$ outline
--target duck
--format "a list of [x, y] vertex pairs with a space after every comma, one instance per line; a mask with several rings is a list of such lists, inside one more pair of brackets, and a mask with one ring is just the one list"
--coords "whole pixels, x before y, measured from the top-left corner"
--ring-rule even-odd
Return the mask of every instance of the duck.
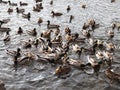
[[11, 3], [11, 1], [9, 0], [8, 2], [10, 6], [17, 6], [17, 3]]
[[41, 17], [40, 16], [37, 23], [39, 24], [39, 27], [43, 21]]
[[104, 49], [104, 41], [103, 40], [97, 39], [96, 41], [98, 49]]
[[68, 74], [71, 70], [71, 69], [70, 65], [61, 65], [57, 67], [55, 71], [55, 75], [58, 75], [59, 76]]
[[43, 9], [42, 3], [38, 3], [40, 4], [36, 4], [36, 8], [41, 9], [39, 10]]
[[67, 26], [64, 30], [65, 34], [71, 34], [71, 29], [68, 27]]
[[48, 31], [44, 31], [41, 33], [41, 37], [49, 39], [51, 38], [51, 32], [53, 32], [53, 30], [46, 30]]
[[70, 42], [74, 41], [73, 40], [73, 38], [71, 34], [66, 34], [65, 37], [65, 41]]
[[105, 43], [106, 46], [106, 50], [112, 52], [116, 49], [116, 46], [112, 43]]
[[58, 12], [51, 11], [52, 15], [52, 17], [57, 16], [59, 16], [64, 15], [62, 13]]
[[40, 12], [40, 8], [38, 8], [34, 6], [33, 9], [33, 11], [38, 12]]
[[13, 57], [19, 58], [20, 56], [21, 58], [21, 49], [19, 48], [18, 47], [16, 51], [14, 50], [8, 50], [7, 48], [6, 52], [7, 54]]
[[88, 63], [86, 65], [90, 66], [89, 65], [93, 68], [95, 74], [98, 76], [99, 71], [101, 66], [103, 62], [101, 61], [98, 62], [94, 59], [88, 55], [87, 57], [88, 59]]
[[19, 26], [17, 33], [18, 34], [22, 35], [21, 34], [23, 33], [23, 29], [20, 27]]
[[69, 23], [71, 23], [74, 18], [74, 16], [72, 15], [70, 15]]
[[85, 30], [82, 30], [82, 32], [83, 36], [84, 36], [89, 39], [91, 36], [90, 32]]
[[22, 41], [21, 43], [23, 47], [23, 48], [27, 49], [32, 47], [31, 41], [32, 42], [30, 39], [27, 41]]
[[4, 27], [0, 27], [0, 32], [10, 32], [12, 30], [10, 28]]
[[28, 14], [22, 14], [22, 17], [25, 18], [27, 18], [30, 22], [31, 14], [29, 11]]
[[28, 4], [29, 3], [25, 3], [20, 1], [20, 3], [19, 1], [20, 6], [27, 6]]
[[6, 19], [2, 19], [3, 24], [8, 24], [6, 23], [10, 22], [10, 18], [4, 18]]
[[80, 6], [85, 9], [86, 7], [86, 5], [84, 4]]
[[76, 45], [72, 45], [72, 47], [73, 51], [77, 53], [80, 59], [81, 53], [82, 55], [82, 51], [84, 48], [77, 45], [79, 44], [74, 44]]
[[36, 39], [33, 43], [33, 45], [37, 48], [39, 44], [39, 39]]
[[110, 83], [113, 83], [113, 81], [117, 81], [120, 82], [120, 74], [116, 73], [110, 68], [109, 67], [106, 71], [105, 69], [105, 75], [110, 79]]
[[50, 3], [50, 5], [53, 5], [53, 0], [51, 0]]
[[112, 30], [113, 31], [109, 31], [108, 30], [107, 35], [111, 40], [114, 36], [114, 31]]
[[47, 29], [57, 29], [61, 26], [54, 24], [50, 24], [50, 21], [48, 19], [47, 24]]
[[103, 60], [104, 59], [104, 55], [103, 52], [99, 51], [97, 51], [95, 55], [96, 55], [97, 59]]
[[35, 0], [36, 3], [41, 2], [43, 1], [41, 0]]
[[56, 41], [56, 45], [57, 43], [60, 44], [62, 43], [62, 36], [60, 35], [56, 36], [52, 41], [52, 42], [54, 45]]
[[7, 31], [3, 39], [3, 40], [5, 43], [11, 40], [10, 39], [9, 31]]
[[7, 12], [9, 13], [9, 14], [13, 12], [13, 9], [12, 8], [8, 8]]
[[112, 25], [112, 29], [113, 31], [116, 27], [117, 29], [117, 27], [116, 23], [113, 23]]
[[84, 23], [84, 25], [82, 27], [83, 30], [85, 30], [89, 28], [90, 27], [89, 24]]
[[25, 9], [19, 9], [17, 6], [16, 8], [16, 12], [19, 13], [24, 13], [25, 11]]
[[29, 35], [33, 36], [37, 36], [37, 32], [35, 27], [32, 31], [27, 31]]
[[68, 13], [71, 9], [70, 5], [68, 5], [67, 7], [67, 11]]
[[115, 0], [111, 0], [111, 3], [115, 2]]

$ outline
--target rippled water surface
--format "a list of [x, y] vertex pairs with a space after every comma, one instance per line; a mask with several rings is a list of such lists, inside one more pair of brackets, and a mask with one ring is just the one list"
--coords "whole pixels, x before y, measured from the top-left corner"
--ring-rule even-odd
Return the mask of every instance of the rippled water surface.
[[[54, 74], [54, 71], [56, 67], [52, 66], [49, 64], [33, 63], [32, 65], [28, 66], [23, 66], [19, 68], [17, 72], [15, 72], [13, 66], [12, 68], [13, 62], [10, 57], [6, 54], [5, 50], [8, 49], [13, 49], [15, 50], [16, 48], [21, 46], [20, 41], [25, 40], [25, 38], [27, 40], [31, 37], [26, 34], [26, 30], [31, 30], [35, 27], [39, 33], [43, 31], [43, 30], [47, 30], [46, 26], [47, 22], [46, 21], [50, 19], [51, 23], [56, 23], [60, 25], [61, 26], [60, 28], [62, 32], [67, 25], [71, 28], [72, 32], [76, 32], [81, 33], [80, 30], [82, 29], [82, 25], [87, 21], [90, 19], [94, 19], [96, 22], [100, 24], [100, 28], [95, 30], [94, 35], [96, 38], [107, 39], [106, 34], [105, 36], [105, 31], [110, 29], [111, 24], [115, 22], [120, 22], [120, 0], [116, 0], [116, 2], [114, 3], [110, 3], [110, 0], [53, 0], [53, 6], [50, 5], [50, 0], [43, 0], [43, 5], [44, 9], [39, 12], [33, 12], [32, 9], [35, 4], [35, 0], [11, 0], [11, 2], [19, 3], [19, 1], [27, 2], [29, 6], [24, 6], [20, 7], [25, 9], [25, 13], [31, 12], [31, 19], [29, 22], [28, 20], [21, 17], [21, 14], [17, 14], [15, 9], [16, 7], [9, 6], [8, 4], [0, 4], [0, 20], [4, 19], [5, 18], [10, 18], [10, 22], [2, 26], [11, 28], [11, 33], [10, 31], [11, 38], [11, 42], [6, 45], [4, 44], [3, 39], [4, 33], [0, 32], [0, 79], [4, 81], [5, 83], [5, 87], [9, 90], [89, 90], [87, 89], [94, 90], [120, 90], [120, 83], [115, 83], [111, 86], [106, 82], [110, 82], [109, 81], [104, 74], [104, 70], [101, 70], [100, 76], [100, 80], [94, 75], [88, 75], [84, 73], [80, 70], [74, 69], [72, 69], [70, 78], [65, 79], [61, 79], [57, 78]], [[115, 31], [115, 36], [113, 40], [118, 46], [120, 43], [120, 34], [116, 29]], [[60, 17], [51, 18], [51, 12], [52, 10], [61, 12], [64, 14]], [[22, 36], [16, 35], [16, 30], [17, 32], [19, 26], [23, 28], [24, 32], [25, 33], [21, 35]], [[37, 21], [39, 17], [43, 17], [43, 22], [40, 27], [39, 25], [38, 27]], [[119, 57], [120, 51], [119, 51], [115, 53], [115, 61], [119, 61], [120, 57], [120, 55]], [[10, 7], [13, 8], [14, 12], [13, 13], [9, 15], [6, 10]], [[113, 64], [114, 68], [119, 71], [120, 71], [120, 64]], [[66, 11], [67, 5], [71, 5], [71, 10], [68, 14]], [[69, 23], [69, 19], [70, 15], [74, 16], [72, 23]], [[86, 9], [81, 8], [81, 4], [86, 4]], [[40, 69], [38, 70], [34, 70], [34, 68]], [[39, 34], [38, 37], [40, 36]]]

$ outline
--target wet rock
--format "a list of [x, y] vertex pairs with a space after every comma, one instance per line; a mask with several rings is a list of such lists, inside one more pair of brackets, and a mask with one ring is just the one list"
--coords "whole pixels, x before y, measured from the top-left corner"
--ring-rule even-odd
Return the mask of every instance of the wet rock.
[[7, 89], [3, 86], [5, 86], [3, 81], [1, 79], [0, 81], [0, 90], [5, 90]]

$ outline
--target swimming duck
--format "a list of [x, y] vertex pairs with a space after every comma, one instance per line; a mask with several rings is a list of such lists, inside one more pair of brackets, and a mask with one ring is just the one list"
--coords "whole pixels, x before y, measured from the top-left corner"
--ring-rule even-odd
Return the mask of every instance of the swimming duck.
[[68, 5], [67, 7], [67, 11], [68, 13], [71, 9], [70, 5]]
[[36, 8], [41, 9], [39, 10], [43, 9], [42, 3], [38, 3], [40, 4], [36, 4]]
[[104, 57], [103, 52], [99, 51], [97, 51], [96, 54], [97, 59], [103, 60]]
[[6, 42], [10, 41], [10, 38], [9, 31], [7, 31], [4, 37], [3, 41]]
[[19, 48], [17, 48], [17, 51], [12, 50], [8, 50], [7, 48], [6, 52], [8, 55], [18, 58], [21, 56], [21, 49]]
[[42, 2], [42, 0], [34, 0], [37, 2], [35, 3]]
[[2, 20], [3, 24], [5, 24], [9, 22], [10, 20], [10, 18], [7, 18]]
[[46, 30], [48, 31], [44, 31], [41, 33], [41, 37], [49, 39], [51, 38], [51, 32], [53, 32], [53, 30]]
[[52, 43], [56, 42], [57, 45], [57, 41], [59, 45], [60, 44], [62, 43], [62, 36], [60, 35], [56, 36], [52, 41]]
[[8, 2], [10, 6], [17, 6], [17, 3], [11, 3], [11, 1], [9, 0]]
[[70, 34], [71, 33], [71, 29], [68, 27], [67, 26], [64, 30], [65, 34]]
[[84, 23], [83, 27], [81, 28], [85, 30], [89, 28], [90, 27], [89, 24]]
[[7, 12], [9, 13], [9, 14], [13, 12], [13, 9], [12, 8], [8, 8]]
[[37, 22], [39, 25], [40, 26], [43, 21], [41, 17], [37, 20], [39, 21]]
[[86, 7], [86, 5], [84, 4], [80, 6], [85, 9]]
[[85, 30], [82, 30], [83, 37], [84, 35], [86, 38], [90, 38], [91, 36], [90, 32]]
[[40, 9], [36, 7], [33, 7], [33, 11], [40, 12]]
[[96, 40], [97, 46], [99, 49], [104, 49], [104, 44], [103, 46], [104, 41], [99, 39]]
[[108, 31], [107, 34], [107, 35], [111, 40], [114, 36], [114, 31]]
[[47, 29], [57, 29], [61, 26], [54, 24], [50, 24], [50, 21], [48, 19], [47, 24]]
[[12, 30], [9, 28], [4, 27], [0, 27], [0, 32], [8, 32]]
[[70, 15], [69, 23], [71, 23], [74, 18], [74, 16], [72, 15]]
[[66, 34], [65, 36], [65, 40], [68, 42], [72, 42], [73, 40], [73, 38], [71, 34]]
[[24, 18], [27, 18], [29, 21], [31, 17], [31, 13], [30, 12], [27, 14], [22, 14], [23, 19]]
[[37, 39], [33, 42], [33, 46], [34, 44], [36, 48], [38, 47], [39, 43], [39, 39]]
[[35, 27], [32, 31], [28, 31], [28, 34], [33, 36], [37, 36], [37, 32]]
[[64, 15], [62, 13], [58, 12], [51, 11], [52, 15], [52, 17], [57, 16], [59, 16]]
[[20, 3], [19, 1], [20, 6], [27, 6], [28, 4], [29, 3], [25, 3], [20, 1]]
[[71, 69], [70, 65], [62, 65], [61, 67], [61, 65], [57, 67], [55, 71], [55, 75], [61, 76], [62, 75], [68, 74], [71, 70]]
[[91, 59], [89, 55], [87, 56], [88, 60], [88, 64], [85, 65], [89, 65], [92, 66], [93, 69], [95, 74], [98, 76], [99, 71], [102, 63], [102, 61], [97, 62], [97, 61], [92, 58]]
[[17, 6], [16, 11], [18, 13], [24, 13], [25, 11], [25, 9], [19, 9]]
[[115, 0], [111, 0], [111, 3], [115, 2]]
[[53, 0], [51, 0], [50, 3], [50, 5], [53, 5]]
[[72, 45], [73, 51], [77, 53], [80, 59], [81, 53], [82, 55], [82, 51], [84, 48], [77, 45], [79, 44], [74, 44], [76, 45]]
[[111, 51], [109, 52], [113, 52], [115, 50], [116, 46], [112, 43], [105, 43], [106, 45], [106, 50]]
[[22, 41], [21, 43], [23, 47], [23, 48], [27, 49], [32, 47], [31, 42], [33, 42], [29, 39], [28, 41]]
[[114, 22], [112, 25], [112, 29], [113, 31], [116, 27], [117, 29], [117, 26]]
[[22, 35], [21, 34], [23, 33], [23, 29], [20, 27], [19, 26], [17, 33], [18, 34]]
[[110, 79], [110, 83], [114, 82], [112, 81], [116, 81], [120, 82], [120, 74], [113, 72], [111, 68], [109, 68], [105, 71], [105, 75]]

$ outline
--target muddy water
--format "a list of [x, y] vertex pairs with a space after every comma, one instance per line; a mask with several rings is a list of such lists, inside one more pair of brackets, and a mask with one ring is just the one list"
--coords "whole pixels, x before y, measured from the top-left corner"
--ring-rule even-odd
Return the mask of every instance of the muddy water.
[[[26, 30], [30, 30], [34, 28], [36, 28], [39, 33], [47, 29], [46, 26], [47, 22], [46, 21], [50, 19], [51, 23], [56, 23], [60, 25], [61, 27], [60, 26], [61, 31], [67, 26], [71, 27], [72, 32], [76, 32], [80, 33], [83, 23], [90, 19], [94, 19], [97, 23], [100, 23], [100, 28], [95, 30], [94, 34], [93, 34], [95, 38], [99, 38], [104, 40], [108, 39], [107, 38], [105, 34], [105, 31], [110, 29], [111, 24], [114, 22], [120, 22], [120, 1], [118, 0], [114, 3], [110, 3], [110, 0], [53, 0], [53, 6], [49, 5], [50, 0], [43, 0], [43, 5], [44, 9], [39, 12], [34, 12], [33, 13], [32, 8], [35, 4], [34, 0], [11, 0], [11, 2], [19, 3], [19, 1], [23, 1], [28, 3], [28, 6], [23, 6], [19, 8], [25, 8], [25, 13], [31, 12], [31, 20], [29, 21], [21, 17], [21, 14], [18, 15], [15, 10], [16, 7], [9, 6], [8, 4], [0, 4], [0, 20], [6, 18], [10, 18], [10, 22], [2, 26], [11, 28], [11, 33], [10, 31], [11, 38], [11, 42], [5, 45], [3, 41], [3, 39], [4, 33], [0, 32], [0, 79], [2, 79], [5, 83], [7, 90], [89, 90], [87, 89], [94, 90], [120, 90], [120, 83], [115, 83], [111, 86], [109, 85], [109, 81], [104, 74], [104, 70], [101, 70], [100, 77], [98, 78], [94, 75], [93, 74], [89, 75], [85, 74], [83, 71], [72, 68], [71, 75], [69, 78], [65, 79], [61, 79], [57, 78], [54, 74], [55, 67], [54, 67], [49, 64], [34, 63], [32, 64], [33, 65], [20, 67], [17, 72], [15, 72], [13, 66], [12, 68], [13, 62], [11, 61], [11, 57], [7, 56], [5, 50], [8, 49], [16, 49], [17, 47], [21, 47], [20, 41], [31, 38], [27, 33], [26, 35]], [[117, 46], [120, 44], [120, 34], [116, 29], [115, 31], [115, 36], [113, 40]], [[53, 18], [51, 16], [51, 12], [52, 10], [62, 12], [63, 16], [56, 18], [57, 17]], [[23, 28], [24, 32], [25, 33], [20, 36], [15, 34], [19, 26]], [[118, 49], [116, 53], [115, 51], [115, 59], [118, 63], [119, 62], [120, 56], [119, 57], [120, 52]], [[39, 17], [42, 17], [44, 22], [42, 23], [41, 27], [38, 26], [37, 21]], [[112, 65], [116, 70], [120, 71], [120, 64], [116, 63]], [[13, 13], [9, 15], [6, 10], [10, 7], [13, 8], [14, 12]], [[68, 14], [66, 11], [67, 5], [71, 5], [71, 10]], [[70, 15], [74, 16], [73, 22], [68, 24]], [[82, 9], [81, 6], [82, 4], [86, 4], [86, 9]], [[36, 70], [33, 68], [36, 68], [40, 70]], [[38, 37], [40, 36], [39, 34]]]

